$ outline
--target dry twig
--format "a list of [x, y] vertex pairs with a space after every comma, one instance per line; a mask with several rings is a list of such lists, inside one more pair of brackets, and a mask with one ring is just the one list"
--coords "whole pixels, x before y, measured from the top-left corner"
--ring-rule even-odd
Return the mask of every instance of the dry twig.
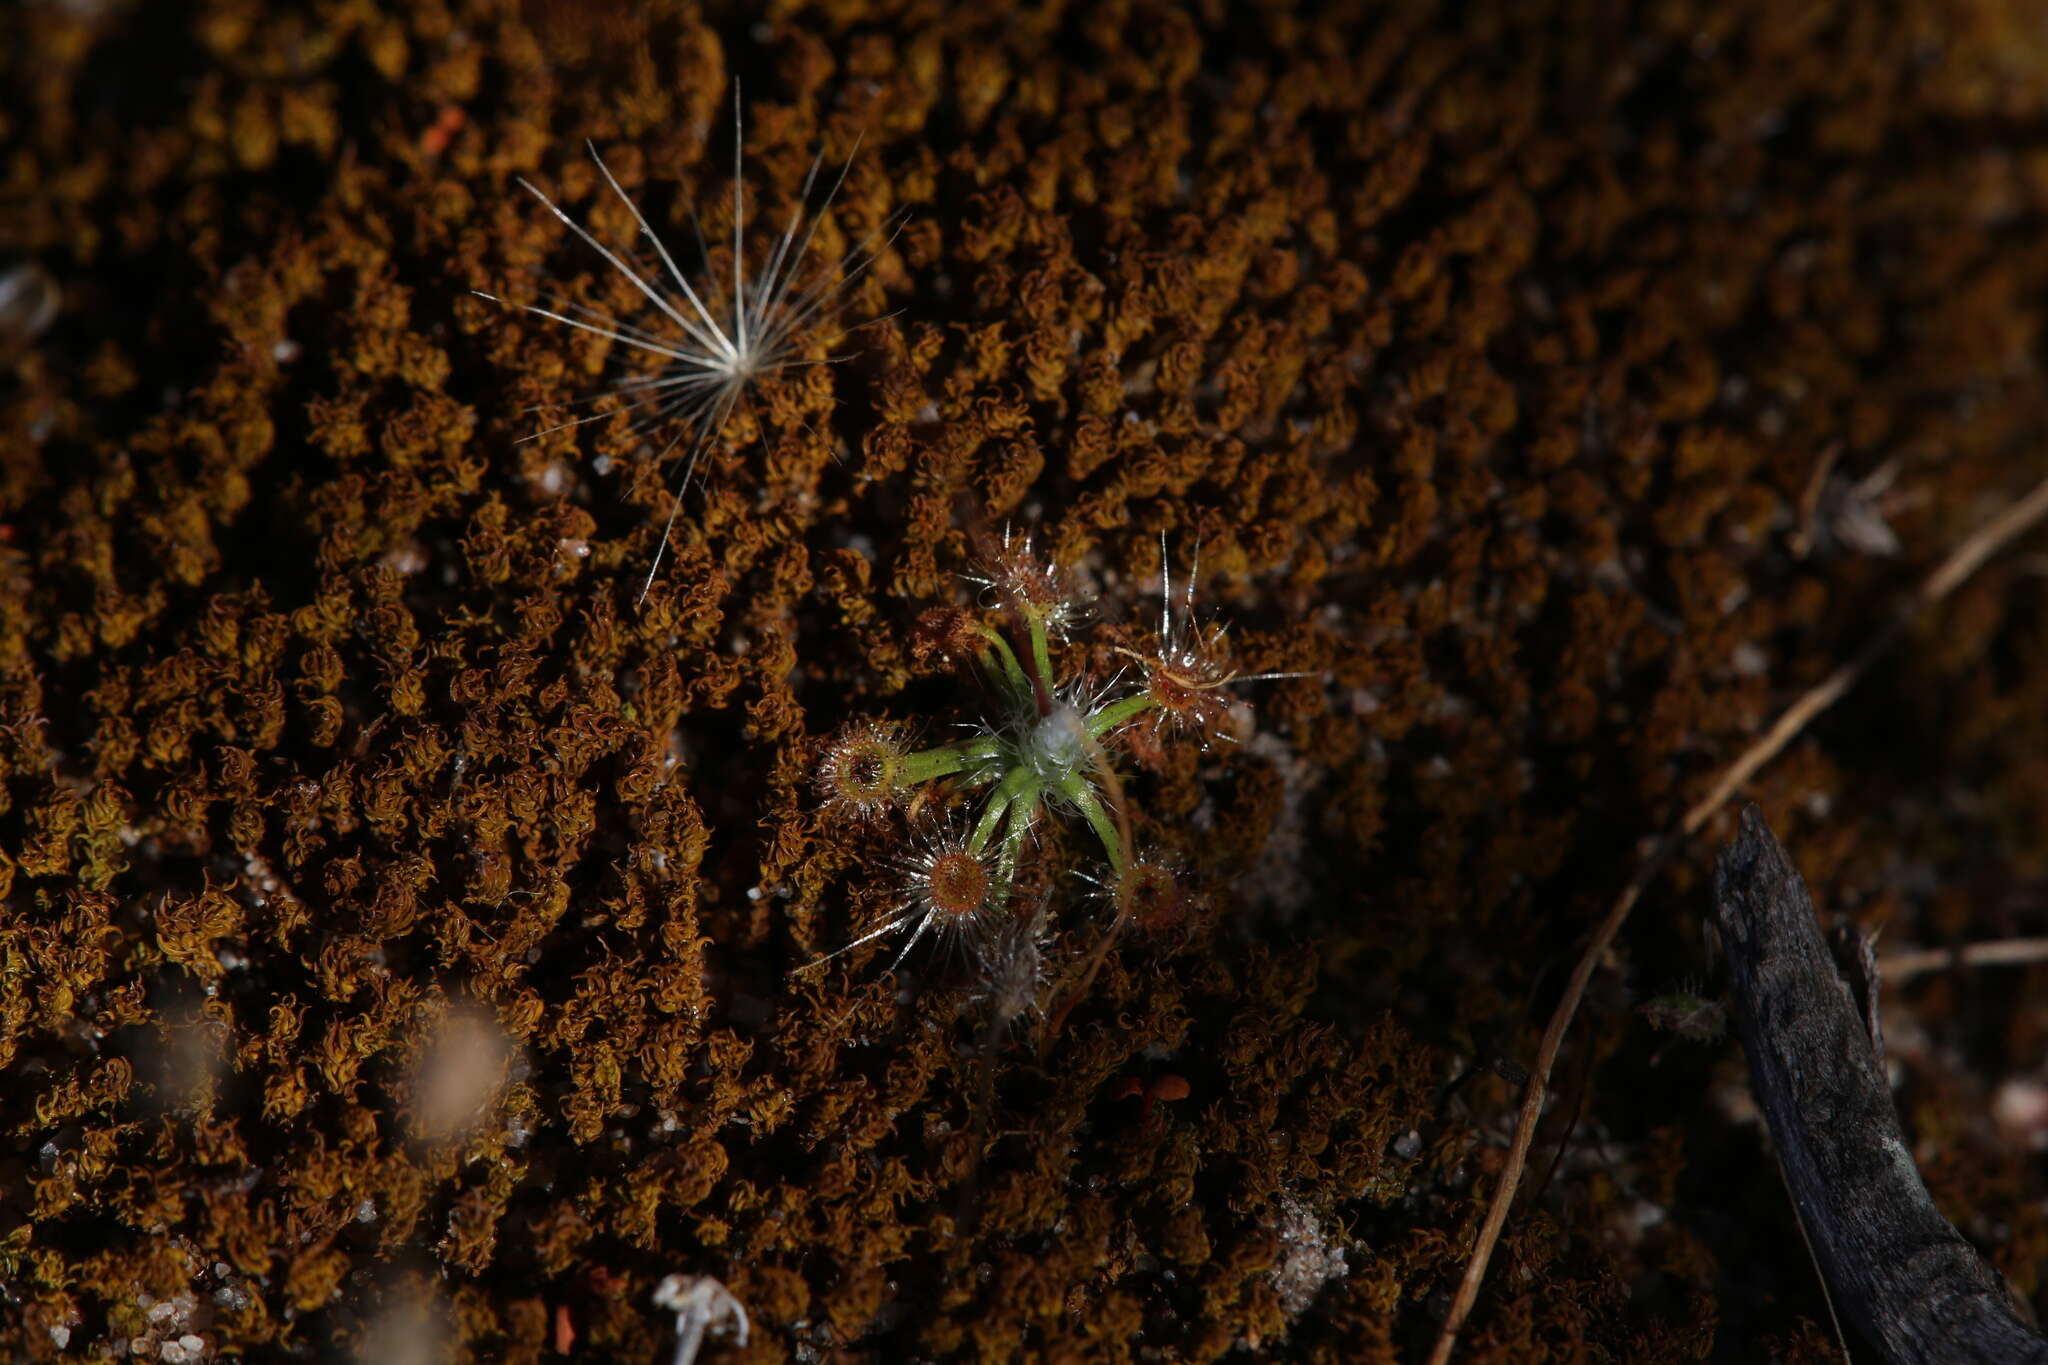
[[1881, 980], [1888, 985], [1930, 972], [1952, 968], [2000, 965], [2027, 965], [2048, 960], [2048, 938], [2022, 938], [1973, 943], [1952, 949], [1933, 948], [1901, 951], [1880, 957]]
[[1726, 768], [1706, 795], [1687, 810], [1677, 826], [1652, 842], [1585, 949], [1547, 1026], [1521, 1104], [1514, 1139], [1465, 1272], [1430, 1357], [1431, 1365], [1446, 1365], [1483, 1282], [1490, 1258], [1504, 1226], [1526, 1163], [1556, 1057], [1595, 968], [1643, 892], [1675, 851], [1703, 828], [1735, 792], [1790, 743], [1814, 719], [1849, 691], [1876, 659], [1900, 639], [1923, 612], [1951, 594], [1989, 558], [2048, 515], [2048, 479], [1964, 540], [1900, 605], [1891, 620], [1849, 660], [1793, 702], [1770, 729]]
[[1774, 1154], [1841, 1335], [1844, 1318], [1892, 1365], [2048, 1365], [2048, 1343], [2015, 1314], [2004, 1282], [1937, 1208], [1914, 1163], [1896, 1112], [1877, 1034], [1867, 951], [1845, 970], [1823, 938], [1806, 885], [1754, 804], [1740, 814], [1737, 835], [1716, 860], [1712, 913], [1729, 963], [1733, 1023], [1749, 1065], [1751, 1090], [1768, 1123]]

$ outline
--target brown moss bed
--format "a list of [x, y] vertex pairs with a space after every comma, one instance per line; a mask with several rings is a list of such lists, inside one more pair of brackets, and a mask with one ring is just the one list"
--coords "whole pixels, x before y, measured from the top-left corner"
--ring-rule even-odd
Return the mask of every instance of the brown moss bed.
[[[1867, 635], [1896, 591], [2043, 469], [2048, 40], [2023, 4], [1812, 5], [1056, 6], [993, 18], [945, 5], [200, 4], [36, 0], [0, 13], [0, 270], [32, 262], [62, 294], [55, 323], [0, 339], [0, 1335], [9, 1358], [204, 1357], [389, 1359], [394, 1333], [462, 1360], [662, 1359], [672, 1334], [649, 1294], [669, 1272], [716, 1276], [749, 1310], [754, 1336], [719, 1359], [1397, 1360], [1427, 1349], [1501, 1162], [1514, 1093], [1490, 1065], [1520, 1059], [1631, 856], [1796, 692]], [[991, 1040], [971, 966], [920, 950], [892, 977], [884, 943], [793, 978], [885, 911], [901, 824], [856, 827], [820, 812], [812, 768], [846, 723], [890, 717], [942, 739], [978, 699], [931, 643], [934, 609], [971, 608], [976, 535], [1026, 526], [1097, 595], [1080, 656], [1106, 671], [1156, 612], [1160, 555], [1200, 545], [1205, 608], [1231, 623], [1239, 666], [1308, 676], [1246, 688], [1243, 743], [1119, 753], [1133, 826], [1186, 864], [1199, 909], [1171, 933], [1120, 937], [1073, 1011]], [[1705, 841], [1652, 891], [1578, 1023], [1533, 1174], [1461, 1350], [1467, 1360], [1834, 1359], [1820, 1295], [1741, 1085], [1739, 1050], [1653, 1031], [1636, 1006], [1711, 973], [1698, 922]], [[2048, 932], [2048, 605], [2038, 546], [1996, 564], [1751, 789], [1826, 904], [1914, 945]], [[906, 225], [850, 302], [850, 360], [771, 385], [713, 453], [643, 604], [674, 467], [606, 423], [527, 441], [535, 416], [602, 383], [599, 347], [471, 296], [542, 278], [589, 300], [619, 287], [512, 179], [598, 209], [584, 139], [671, 225], [729, 190], [733, 79], [745, 91], [749, 191], [786, 204], [816, 149], [853, 162], [822, 244], [829, 253], [901, 213]], [[1897, 994], [1891, 1025], [1900, 1107], [1936, 1201], [2036, 1306], [2048, 1253], [2040, 1135], [1993, 1101], [2043, 1077], [2048, 968], [1938, 973]], [[1049, 826], [1023, 888], [1055, 903], [1054, 978], [1101, 942], [1082, 838]], [[1861, 483], [1901, 546], [1893, 556], [1844, 519]], [[485, 1077], [471, 1107], [446, 1098], [448, 1067]]]

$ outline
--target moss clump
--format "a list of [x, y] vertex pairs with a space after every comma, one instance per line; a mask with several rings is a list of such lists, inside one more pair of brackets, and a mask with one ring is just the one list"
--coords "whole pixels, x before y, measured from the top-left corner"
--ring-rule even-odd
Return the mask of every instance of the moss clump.
[[[1508, 1121], [1497, 1081], [1440, 1088], [1473, 1061], [1516, 1052], [1632, 848], [1868, 623], [1911, 569], [1813, 533], [1802, 508], [1823, 457], [1853, 480], [1895, 463], [1890, 525], [1912, 560], [1950, 543], [2039, 463], [2047, 174], [2030, 132], [2046, 115], [2040, 34], [1930, 0], [1885, 17], [1747, 4], [1656, 5], [1593, 28], [1521, 2], [1304, 14], [1131, 3], [994, 20], [892, 7], [351, 3], [307, 12], [222, 0], [195, 8], [37, 4], [0, 10], [0, 258], [33, 258], [62, 291], [57, 322], [0, 358], [0, 1129], [0, 1332], [17, 1355], [85, 1354], [176, 1324], [216, 1351], [369, 1350], [424, 1312], [463, 1359], [539, 1359], [566, 1319], [580, 1352], [652, 1359], [669, 1328], [648, 1297], [668, 1273], [716, 1276], [754, 1319], [749, 1357], [1212, 1358], [1240, 1345], [1298, 1360], [1412, 1355], [1459, 1264]], [[1242, 669], [1311, 673], [1261, 695], [1256, 732], [1214, 756], [1169, 743], [1136, 758], [1138, 832], [1207, 891], [1200, 914], [1116, 945], [1061, 1028], [986, 1043], [967, 982], [914, 958], [911, 978], [788, 972], [872, 920], [875, 840], [817, 811], [812, 776], [829, 735], [948, 695], [945, 642], [977, 534], [1014, 520], [1093, 581], [1112, 629], [1155, 603], [1160, 536], [1200, 545]], [[1667, 1048], [1631, 1007], [1698, 967], [1692, 864], [1665, 885], [1559, 1076], [1589, 1075], [1577, 1140], [1505, 1241], [1466, 1358], [1828, 1356], [1821, 1312], [1767, 1158], [1713, 1097], [1732, 1083], [1726, 1045]], [[589, 392], [603, 348], [468, 296], [537, 271], [593, 305], [618, 285], [511, 183], [528, 175], [581, 215], [601, 197], [583, 140], [671, 227], [730, 196], [727, 92], [747, 91], [749, 188], [786, 204], [815, 152], [855, 157], [830, 230], [850, 242], [902, 210], [909, 225], [859, 286], [856, 358], [765, 390], [712, 456], [644, 605], [671, 472], [604, 423], [530, 440], [527, 407]], [[2040, 580], [2022, 561], [1987, 569], [1912, 654], [1756, 786], [1823, 902], [1889, 919], [1902, 941], [2040, 929], [2048, 701]], [[2046, 983], [2011, 972], [1911, 1000], [1935, 1046], [1908, 1061], [1904, 1100], [1938, 1199], [2029, 1294], [2041, 1285], [2043, 1172], [1972, 1119], [1996, 1075], [2037, 1065]], [[441, 1066], [485, 1083], [450, 1099]]]

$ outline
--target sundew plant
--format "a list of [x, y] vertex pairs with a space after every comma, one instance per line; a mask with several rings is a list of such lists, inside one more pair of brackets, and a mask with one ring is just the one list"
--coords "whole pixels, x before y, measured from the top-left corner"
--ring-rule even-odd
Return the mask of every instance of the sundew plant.
[[991, 981], [1013, 974], [1004, 952], [1037, 943], [1030, 926], [1018, 933], [1017, 878], [1041, 819], [1078, 820], [1093, 835], [1106, 868], [1088, 875], [1115, 909], [1114, 926], [1164, 918], [1182, 895], [1179, 871], [1169, 859], [1134, 848], [1111, 749], [1119, 734], [1141, 723], [1199, 745], [1229, 738], [1231, 683], [1300, 676], [1288, 673], [1239, 674], [1229, 666], [1225, 630], [1195, 621], [1192, 569], [1177, 603], [1162, 541], [1162, 604], [1157, 631], [1146, 649], [1119, 649], [1130, 665], [1104, 681], [1056, 668], [1054, 650], [1076, 621], [1076, 596], [1064, 574], [1034, 553], [1028, 539], [1007, 537], [982, 574], [973, 577], [997, 609], [993, 620], [968, 618], [954, 629], [953, 652], [968, 659], [994, 700], [993, 713], [970, 726], [965, 739], [913, 750], [906, 728], [893, 721], [859, 720], [833, 739], [819, 767], [818, 782], [827, 811], [867, 820], [904, 806], [915, 820], [939, 783], [974, 793], [967, 820], [926, 820], [911, 854], [896, 861], [903, 896], [880, 924], [809, 967], [891, 934], [909, 931], [891, 970], [927, 935], [956, 941], [974, 954]]

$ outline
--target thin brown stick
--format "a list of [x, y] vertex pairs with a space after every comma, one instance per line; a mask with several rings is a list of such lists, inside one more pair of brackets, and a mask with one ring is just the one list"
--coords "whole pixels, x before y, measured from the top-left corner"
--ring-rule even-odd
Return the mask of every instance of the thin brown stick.
[[1930, 949], [1910, 950], [1879, 956], [1880, 978], [1888, 985], [1930, 972], [1953, 968], [1993, 965], [2027, 965], [2048, 960], [2048, 938], [2025, 938], [1974, 943], [1953, 949]]
[[1675, 851], [1716, 814], [1722, 805], [1815, 718], [1842, 697], [1884, 651], [1897, 642], [1922, 612], [1947, 597], [1990, 557], [2048, 515], [2048, 479], [1965, 539], [1899, 606], [1893, 618], [1847, 662], [1793, 702], [1766, 733], [1726, 768], [1706, 795], [1687, 810], [1678, 825], [1652, 842], [1584, 951], [1547, 1026], [1521, 1103], [1514, 1139], [1464, 1275], [1431, 1354], [1430, 1365], [1447, 1365], [1463, 1324], [1473, 1308], [1524, 1170], [1556, 1057], [1593, 972], [1643, 892]]

